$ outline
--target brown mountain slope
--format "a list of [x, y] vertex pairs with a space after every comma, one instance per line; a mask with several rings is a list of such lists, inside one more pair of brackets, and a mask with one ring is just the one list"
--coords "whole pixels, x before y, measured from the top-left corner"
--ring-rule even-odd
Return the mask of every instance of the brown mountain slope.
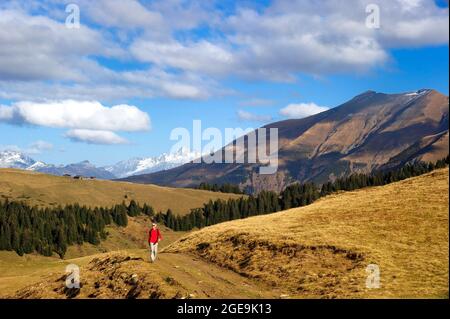
[[409, 162], [419, 161], [428, 162], [435, 162], [443, 158], [443, 154], [448, 154], [449, 140], [449, 134], [448, 130], [434, 135], [424, 137], [394, 157], [390, 159], [388, 163], [382, 166], [381, 169], [390, 169], [401, 166]]
[[[265, 189], [280, 190], [292, 181], [313, 181], [321, 183], [339, 176], [347, 175], [353, 172], [362, 172], [367, 173], [384, 166], [395, 166], [396, 162], [432, 159], [445, 157], [448, 153], [448, 137], [447, 139], [449, 105], [447, 97], [434, 90], [421, 90], [413, 93], [395, 94], [386, 94], [368, 91], [337, 107], [304, 119], [295, 119], [269, 124], [265, 128], [278, 128], [279, 142], [279, 167], [277, 173], [272, 175], [258, 175], [257, 164], [198, 164], [190, 163], [167, 171], [144, 175], [128, 177], [128, 181], [142, 183], [151, 183], [181, 187], [196, 185], [203, 181], [222, 183], [229, 182], [241, 184], [256, 192]], [[440, 136], [444, 137], [436, 140]]]

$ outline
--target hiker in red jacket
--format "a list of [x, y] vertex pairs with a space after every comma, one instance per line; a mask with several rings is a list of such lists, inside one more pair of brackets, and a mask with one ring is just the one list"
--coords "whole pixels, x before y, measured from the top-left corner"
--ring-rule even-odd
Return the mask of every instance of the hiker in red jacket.
[[151, 261], [154, 262], [156, 258], [157, 254], [158, 244], [161, 239], [162, 241], [162, 236], [160, 231], [157, 227], [157, 223], [152, 223], [152, 227], [149, 233], [148, 243], [149, 243], [151, 249], [150, 256]]

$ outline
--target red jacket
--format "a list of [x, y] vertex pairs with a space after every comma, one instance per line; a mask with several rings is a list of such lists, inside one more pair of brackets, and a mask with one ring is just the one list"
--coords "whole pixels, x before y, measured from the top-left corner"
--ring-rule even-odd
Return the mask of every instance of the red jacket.
[[148, 243], [157, 243], [159, 239], [160, 241], [162, 238], [162, 236], [160, 230], [157, 228], [154, 232], [152, 227], [149, 232]]

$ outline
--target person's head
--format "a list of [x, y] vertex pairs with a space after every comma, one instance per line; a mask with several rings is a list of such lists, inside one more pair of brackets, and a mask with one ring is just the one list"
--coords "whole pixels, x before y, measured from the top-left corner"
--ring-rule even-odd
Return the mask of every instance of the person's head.
[[156, 229], [157, 228], [157, 224], [156, 223], [152, 223], [152, 229]]

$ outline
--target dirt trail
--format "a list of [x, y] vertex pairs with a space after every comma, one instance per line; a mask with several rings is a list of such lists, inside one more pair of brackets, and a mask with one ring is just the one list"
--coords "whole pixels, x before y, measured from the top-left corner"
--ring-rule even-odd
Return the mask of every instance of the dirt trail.
[[149, 268], [154, 269], [163, 278], [172, 278], [177, 282], [185, 289], [195, 296], [194, 298], [278, 298], [284, 293], [240, 275], [233, 271], [216, 265], [203, 260], [197, 257], [182, 253], [165, 253], [163, 249], [186, 234], [163, 229], [164, 239], [160, 244], [160, 252], [158, 252], [158, 257], [155, 263], [149, 263], [149, 251], [146, 249], [132, 251], [137, 255], [142, 258]]
[[[158, 256], [156, 263], [149, 263], [149, 267], [156, 269], [162, 276], [172, 278], [193, 295], [193, 298], [279, 298], [282, 293], [275, 291], [252, 280], [244, 277], [232, 271], [204, 261], [196, 257], [184, 254], [161, 252]], [[148, 259], [146, 251], [143, 255]]]
[[166, 253], [163, 249], [183, 236], [170, 231], [166, 231], [164, 239], [160, 244], [162, 244], [155, 263], [149, 263], [149, 250], [141, 250], [136, 252], [151, 268], [156, 270], [163, 278], [172, 278], [188, 291], [196, 298], [278, 298], [284, 293], [245, 277], [240, 275], [233, 271], [216, 265], [203, 260], [197, 257], [182, 253]]
[[142, 258], [145, 263], [150, 269], [154, 270], [164, 279], [171, 278], [177, 282], [182, 287], [196, 298], [278, 298], [285, 293], [240, 275], [233, 271], [216, 265], [203, 260], [197, 257], [182, 253], [168, 253], [164, 252], [164, 248], [168, 246], [186, 234], [182, 232], [174, 232], [165, 228], [163, 230], [164, 239], [160, 244], [160, 252], [158, 252], [158, 257], [155, 263], [149, 263], [149, 249], [132, 250], [134, 254]]

